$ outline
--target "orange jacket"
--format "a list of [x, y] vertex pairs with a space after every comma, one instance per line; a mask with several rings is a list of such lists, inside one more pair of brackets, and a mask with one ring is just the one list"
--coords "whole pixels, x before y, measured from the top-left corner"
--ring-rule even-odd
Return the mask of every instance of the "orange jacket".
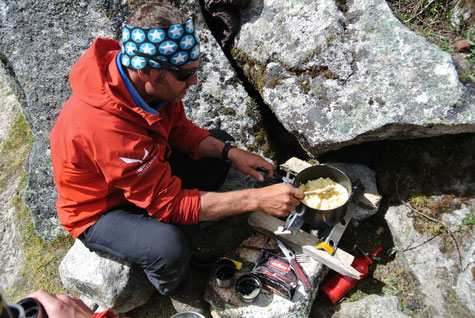
[[61, 224], [73, 237], [77, 237], [110, 209], [127, 202], [131, 202], [137, 206], [146, 209], [149, 214], [162, 221], [185, 224], [197, 223], [200, 206], [200, 198], [197, 189], [190, 190], [182, 189], [180, 179], [171, 175], [170, 165], [164, 160], [169, 154], [170, 146], [187, 153], [194, 159], [198, 159], [197, 147], [209, 132], [194, 125], [186, 117], [182, 102], [168, 103], [160, 109], [157, 116], [136, 106], [123, 81], [118, 70], [115, 59], [120, 50], [118, 42], [110, 39], [98, 38], [73, 67], [69, 77], [73, 94], [64, 105], [50, 134], [51, 153], [55, 182], [59, 195], [56, 206]]

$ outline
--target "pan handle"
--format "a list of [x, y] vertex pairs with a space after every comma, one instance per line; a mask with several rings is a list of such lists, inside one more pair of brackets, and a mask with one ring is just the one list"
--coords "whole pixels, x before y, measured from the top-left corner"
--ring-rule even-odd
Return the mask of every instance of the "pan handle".
[[358, 179], [354, 187], [352, 187], [352, 191], [351, 196], [348, 201], [350, 201], [354, 203], [354, 204], [358, 204], [358, 203], [363, 195], [365, 190], [365, 187], [359, 179]]
[[299, 213], [295, 210], [290, 213], [285, 222], [284, 229], [285, 230], [290, 230], [293, 236], [295, 236], [303, 225], [304, 221], [303, 217], [301, 215], [297, 214]]

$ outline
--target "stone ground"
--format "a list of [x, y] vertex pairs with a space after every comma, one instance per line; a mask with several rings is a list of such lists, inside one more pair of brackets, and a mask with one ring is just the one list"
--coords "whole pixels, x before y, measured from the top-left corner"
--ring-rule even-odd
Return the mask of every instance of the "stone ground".
[[[384, 216], [389, 207], [402, 205], [402, 200], [412, 202], [423, 200], [430, 202], [433, 198], [442, 196], [447, 201], [441, 206], [436, 206], [432, 209], [436, 218], [438, 212], [449, 211], [455, 208], [455, 202], [460, 201], [468, 202], [475, 195], [475, 134], [463, 134], [402, 141], [382, 141], [351, 147], [319, 157], [320, 162], [337, 161], [365, 163], [376, 172], [379, 193], [384, 196], [379, 212], [371, 218], [362, 222], [353, 230], [354, 234], [345, 233], [346, 239], [356, 238], [357, 247], [365, 252], [373, 252], [378, 245], [382, 245], [386, 252], [382, 254], [376, 265], [372, 267], [373, 272], [343, 299], [343, 303], [360, 299], [368, 294], [383, 293], [398, 296], [400, 309], [412, 317], [428, 317], [432, 315], [422, 305], [422, 296], [417, 283], [411, 275], [401, 270], [401, 266], [392, 251], [394, 243]], [[331, 306], [321, 294], [316, 299], [311, 317], [331, 317], [342, 305]], [[361, 257], [361, 253], [357, 250], [351, 253], [357, 257]], [[398, 276], [394, 283], [389, 281], [391, 276]], [[459, 316], [455, 307], [452, 311], [454, 317]], [[473, 222], [469, 227], [473, 232]], [[424, 220], [417, 219], [416, 224]], [[471, 210], [473, 218], [474, 206]], [[458, 242], [462, 244], [471, 242]]]
[[[340, 317], [338, 312], [354, 301], [362, 299], [369, 295], [392, 295], [398, 298], [398, 310], [412, 317], [434, 317], [433, 309], [425, 306], [421, 286], [412, 274], [404, 271], [399, 260], [393, 252], [395, 245], [391, 232], [384, 217], [388, 208], [402, 205], [402, 201], [413, 202], [420, 200], [434, 202], [441, 197], [445, 198], [441, 206], [432, 206], [434, 211], [446, 212], [457, 206], [457, 202], [472, 202], [475, 194], [475, 134], [462, 134], [410, 140], [388, 140], [349, 147], [316, 158], [322, 163], [329, 162], [361, 163], [367, 165], [376, 172], [378, 190], [383, 197], [379, 212], [371, 218], [360, 222], [358, 226], [348, 228], [339, 246], [356, 257], [362, 257], [360, 250], [371, 254], [380, 244], [384, 249], [376, 264], [372, 266], [370, 274], [333, 307], [320, 293], [313, 304], [310, 317], [315, 318]], [[200, 237], [199, 246], [203, 259], [216, 257], [236, 247], [240, 242], [254, 232], [247, 224], [244, 215], [206, 228]], [[467, 311], [454, 305], [449, 311], [451, 317], [466, 317]], [[471, 240], [471, 236], [460, 235], [458, 238], [460, 246], [471, 243], [462, 240]], [[424, 220], [415, 218], [415, 223], [422, 227]], [[226, 231], [236, 226], [240, 231]], [[473, 225], [469, 225], [469, 231], [473, 231]], [[335, 274], [330, 271], [328, 278]], [[471, 214], [475, 211], [472, 205]], [[221, 238], [217, 242], [216, 235]]]

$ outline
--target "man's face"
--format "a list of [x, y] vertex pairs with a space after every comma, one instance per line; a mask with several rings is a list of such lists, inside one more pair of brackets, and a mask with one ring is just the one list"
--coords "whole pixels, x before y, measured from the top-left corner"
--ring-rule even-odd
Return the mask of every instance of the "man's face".
[[[154, 69], [151, 72], [151, 81], [145, 86], [146, 92], [151, 98], [151, 100], [158, 99], [169, 102], [176, 102], [181, 101], [190, 86], [197, 84], [197, 73], [192, 76], [185, 82], [177, 80], [176, 76], [171, 72], [166, 70]], [[181, 67], [184, 69], [196, 69], [199, 65], [199, 60]]]

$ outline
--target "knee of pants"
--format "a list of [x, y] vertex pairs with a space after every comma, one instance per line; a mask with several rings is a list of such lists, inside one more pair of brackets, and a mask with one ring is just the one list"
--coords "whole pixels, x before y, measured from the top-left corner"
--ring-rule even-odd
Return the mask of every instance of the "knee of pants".
[[168, 235], [165, 241], [160, 244], [151, 243], [148, 257], [149, 261], [148, 269], [151, 270], [164, 273], [171, 272], [180, 272], [186, 269], [191, 257], [190, 246], [184, 234], [176, 228], [175, 233]]

